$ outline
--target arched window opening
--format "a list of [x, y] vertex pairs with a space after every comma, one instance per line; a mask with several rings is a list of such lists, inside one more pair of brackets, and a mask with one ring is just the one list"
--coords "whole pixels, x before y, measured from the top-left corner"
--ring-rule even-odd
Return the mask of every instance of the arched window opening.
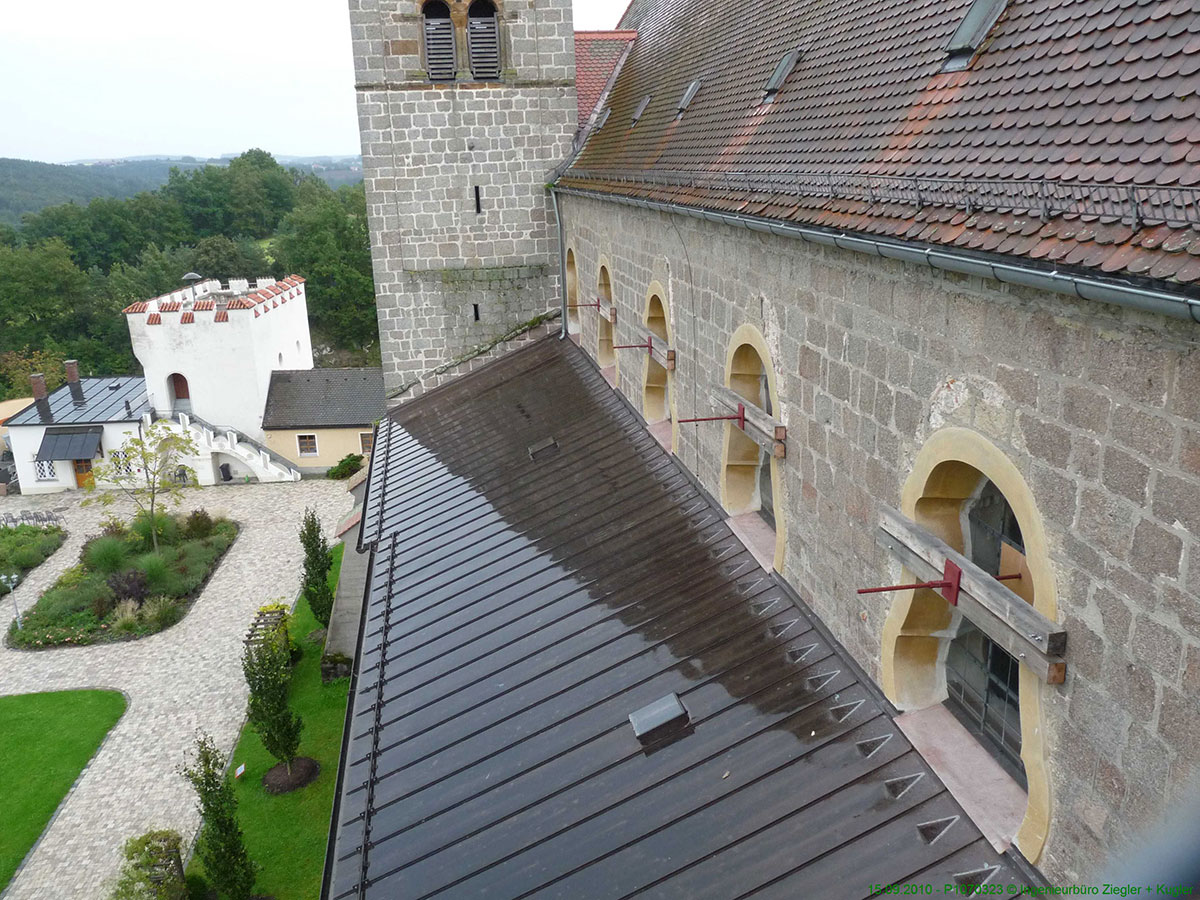
[[[947, 707], [1009, 773], [1025, 788], [1026, 778], [1021, 756], [1021, 739], [1019, 667], [1017, 660], [968, 620], [960, 615], [955, 636], [950, 643], [946, 658]], [[964, 529], [964, 554], [993, 577], [1005, 573], [1019, 573], [1023, 568], [1025, 553], [1021, 531], [1011, 507], [997, 487], [988, 479], [982, 478], [978, 491], [963, 503]]]
[[498, 80], [500, 76], [500, 46], [498, 20], [495, 6], [488, 0], [475, 0], [468, 9], [468, 28], [467, 37], [472, 77], [476, 80]]
[[429, 0], [422, 9], [424, 20], [424, 46], [426, 67], [430, 81], [437, 82], [455, 81], [456, 72], [456, 61], [454, 27], [448, 5], [440, 0]]
[[613, 335], [612, 324], [609, 318], [612, 301], [612, 294], [611, 281], [607, 267], [601, 265], [598, 286], [598, 296], [601, 306], [599, 313], [599, 331], [597, 353], [597, 360], [602, 369], [616, 366], [616, 356], [613, 346]]
[[[652, 356], [648, 355], [643, 390], [643, 414], [648, 424], [654, 424], [670, 419], [670, 380], [668, 371]], [[648, 301], [645, 320], [647, 327], [654, 336], [667, 344], [669, 339], [665, 307], [660, 297], [655, 293]]]
[[[756, 511], [768, 526], [775, 528], [774, 502], [771, 481], [772, 457], [751, 438], [731, 424], [727, 429], [728, 450], [726, 460], [726, 499], [730, 514], [737, 515]], [[769, 391], [766, 365], [755, 347], [744, 343], [733, 353], [729, 387], [753, 405], [773, 415]]]
[[568, 333], [577, 335], [581, 330], [581, 320], [579, 308], [577, 268], [573, 249], [568, 249], [566, 260], [566, 283], [565, 287], [568, 307], [567, 316]]

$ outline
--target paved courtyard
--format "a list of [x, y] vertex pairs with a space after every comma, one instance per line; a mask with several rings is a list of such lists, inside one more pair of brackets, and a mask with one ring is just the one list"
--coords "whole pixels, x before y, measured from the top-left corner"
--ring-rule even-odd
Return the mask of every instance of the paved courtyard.
[[[305, 506], [314, 506], [330, 536], [338, 519], [349, 511], [352, 499], [340, 482], [318, 480], [293, 483], [211, 488], [190, 492], [181, 510], [202, 507], [240, 522], [241, 533], [185, 619], [163, 633], [131, 643], [31, 652], [0, 648], [0, 695], [96, 687], [123, 691], [129, 707], [70, 793], [3, 895], [4, 900], [88, 900], [105, 897], [106, 885], [120, 869], [120, 848], [127, 838], [156, 828], [174, 828], [190, 842], [198, 826], [193, 792], [176, 770], [187, 758], [197, 728], [206, 729], [224, 750], [231, 751], [244, 718], [246, 690], [240, 667], [241, 640], [257, 607], [274, 598], [293, 599], [298, 592], [302, 559], [297, 534]], [[0, 498], [0, 513], [61, 508], [70, 535], [64, 545], [15, 591], [18, 602], [24, 610], [63, 570], [77, 562], [84, 537], [99, 533], [99, 522], [111, 513], [128, 516], [133, 506], [81, 507], [78, 494]], [[11, 620], [11, 598], [5, 596], [0, 614], [5, 630]]]

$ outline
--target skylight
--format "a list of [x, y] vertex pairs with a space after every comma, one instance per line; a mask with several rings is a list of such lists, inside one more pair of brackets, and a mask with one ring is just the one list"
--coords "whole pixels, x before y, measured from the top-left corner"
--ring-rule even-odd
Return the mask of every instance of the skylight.
[[764, 87], [763, 103], [769, 103], [773, 101], [786, 80], [802, 57], [802, 51], [797, 48], [788, 53], [781, 59]]
[[948, 59], [942, 71], [958, 71], [966, 68], [988, 34], [1007, 6], [1008, 0], [973, 0], [962, 21], [951, 37], [946, 47]]
[[633, 115], [631, 126], [636, 126], [647, 108], [652, 99], [651, 95], [647, 95], [642, 99]]
[[696, 79], [690, 83], [680, 100], [677, 109], [677, 115], [681, 116], [688, 108], [703, 84], [701, 79]]

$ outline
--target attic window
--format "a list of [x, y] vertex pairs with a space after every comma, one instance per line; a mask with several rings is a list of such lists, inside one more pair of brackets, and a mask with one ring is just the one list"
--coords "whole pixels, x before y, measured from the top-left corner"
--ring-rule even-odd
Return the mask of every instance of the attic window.
[[702, 79], [696, 79], [690, 83], [680, 100], [677, 109], [677, 116], [681, 116], [689, 107], [701, 87], [702, 83]]
[[1009, 0], [973, 0], [962, 21], [951, 37], [946, 47], [947, 60], [941, 71], [960, 71], [966, 69], [988, 34], [1007, 6]]
[[771, 103], [799, 61], [802, 55], [802, 50], [796, 48], [784, 56], [779, 62], [764, 87], [763, 103]]
[[600, 115], [596, 123], [595, 128], [597, 131], [603, 128], [608, 120], [611, 113], [611, 107], [606, 107]]
[[651, 95], [647, 95], [641, 101], [635, 111], [632, 120], [631, 127], [636, 126], [643, 115], [652, 99]]

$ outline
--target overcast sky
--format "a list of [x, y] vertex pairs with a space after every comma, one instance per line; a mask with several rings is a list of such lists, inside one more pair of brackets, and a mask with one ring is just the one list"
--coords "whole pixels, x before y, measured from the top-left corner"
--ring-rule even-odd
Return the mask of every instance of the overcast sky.
[[[206, 0], [202, 3], [180, 3], [175, 0], [59, 0], [53, 3], [5, 2], [0, 35], [0, 156], [53, 162], [146, 155], [217, 156], [259, 146], [275, 154], [302, 155], [358, 154], [359, 150], [346, 0]], [[577, 30], [613, 28], [629, 0], [574, 0]]]

